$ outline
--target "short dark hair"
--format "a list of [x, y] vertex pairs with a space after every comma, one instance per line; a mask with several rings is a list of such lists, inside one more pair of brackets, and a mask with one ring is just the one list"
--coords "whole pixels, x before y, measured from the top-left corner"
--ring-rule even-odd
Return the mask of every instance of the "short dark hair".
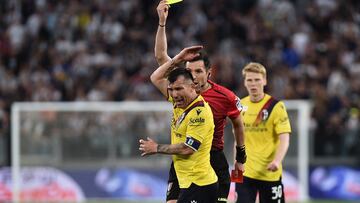
[[187, 79], [191, 80], [192, 82], [194, 81], [192, 75], [190, 71], [182, 67], [178, 67], [180, 68], [176, 68], [169, 73], [168, 76], [168, 80], [170, 83], [170, 84], [175, 82], [178, 78], [180, 76], [184, 76], [186, 80]]
[[203, 61], [205, 66], [206, 70], [209, 70], [211, 66], [210, 60], [208, 55], [206, 51], [203, 49], [198, 52], [199, 54], [198, 56], [188, 62], [193, 62], [201, 60]]

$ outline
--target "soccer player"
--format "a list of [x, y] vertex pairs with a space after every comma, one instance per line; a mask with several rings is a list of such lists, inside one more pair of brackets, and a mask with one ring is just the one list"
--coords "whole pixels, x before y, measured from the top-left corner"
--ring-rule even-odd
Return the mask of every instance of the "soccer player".
[[[211, 69], [210, 61], [205, 51], [201, 50], [199, 55], [186, 63], [186, 68], [191, 71], [197, 88], [197, 92], [202, 95], [204, 99], [208, 102], [213, 112], [215, 128], [213, 141], [210, 156], [211, 164], [215, 171], [219, 179], [219, 189], [217, 195], [218, 197], [217, 202], [227, 202], [227, 198], [230, 190], [230, 181], [229, 166], [223, 150], [224, 146], [224, 130], [227, 116], [231, 120], [233, 128], [234, 138], [236, 145], [236, 154], [235, 169], [238, 171], [244, 171], [243, 163], [245, 163], [246, 158], [244, 140], [244, 136], [242, 119], [240, 113], [242, 107], [239, 98], [232, 92], [226, 88], [209, 80]], [[159, 19], [159, 23], [156, 35], [155, 46], [155, 56], [157, 61], [160, 65], [172, 59], [167, 54], [166, 24], [169, 8], [165, 1], [161, 1], [157, 8]], [[177, 175], [171, 165], [169, 175], [167, 196], [166, 198], [168, 203], [175, 203], [178, 196], [179, 190]], [[157, 80], [163, 80], [165, 76], [160, 74], [155, 71], [152, 75], [153, 80], [151, 81], [158, 87], [164, 88], [165, 84], [158, 84]]]
[[239, 198], [236, 203], [255, 203], [257, 192], [259, 194], [260, 203], [274, 203], [285, 202], [284, 191], [282, 180], [282, 161], [286, 154], [289, 144], [289, 136], [291, 132], [290, 124], [287, 112], [283, 102], [277, 100], [264, 92], [264, 88], [267, 83], [266, 74], [266, 70], [264, 66], [258, 63], [249, 63], [244, 68], [242, 72], [244, 79], [244, 84], [249, 95], [241, 100], [243, 105], [242, 116], [243, 116], [245, 131], [245, 143], [247, 147], [246, 151], [249, 156], [245, 165], [244, 179], [242, 184], [236, 184], [236, 190]]
[[[213, 137], [214, 127], [212, 112], [210, 107], [201, 96], [196, 93], [195, 87], [191, 73], [186, 68], [175, 68], [168, 74], [168, 70], [185, 60], [190, 59], [197, 54], [198, 49], [202, 46], [194, 46], [183, 50], [172, 60], [167, 62], [157, 69], [156, 72], [167, 75], [167, 79], [164, 78], [156, 84], [168, 84], [165, 86], [157, 86], [163, 94], [168, 94], [168, 100], [173, 103], [173, 117], [171, 123], [171, 144], [158, 144], [154, 141], [148, 138], [147, 140], [140, 140], [140, 145], [139, 149], [143, 152], [142, 156], [158, 153], [173, 155], [173, 164], [177, 175], [180, 188], [178, 203], [187, 203], [191, 202], [202, 203], [216, 203], [217, 177], [213, 169], [210, 164], [210, 151]], [[151, 77], [152, 81], [155, 78]]]

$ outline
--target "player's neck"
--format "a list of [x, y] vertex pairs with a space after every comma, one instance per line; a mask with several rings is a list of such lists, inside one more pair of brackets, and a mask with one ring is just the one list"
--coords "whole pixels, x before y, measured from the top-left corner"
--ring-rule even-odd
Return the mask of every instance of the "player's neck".
[[202, 93], [206, 91], [211, 88], [211, 84], [208, 82], [206, 82], [202, 88], [201, 87], [200, 93]]
[[263, 91], [262, 93], [254, 95], [250, 95], [250, 101], [255, 103], [259, 102], [265, 97], [265, 93]]
[[191, 103], [192, 104], [194, 102], [199, 95], [197, 94], [193, 95], [192, 97], [190, 97], [188, 102], [183, 109], [185, 109], [189, 107]]

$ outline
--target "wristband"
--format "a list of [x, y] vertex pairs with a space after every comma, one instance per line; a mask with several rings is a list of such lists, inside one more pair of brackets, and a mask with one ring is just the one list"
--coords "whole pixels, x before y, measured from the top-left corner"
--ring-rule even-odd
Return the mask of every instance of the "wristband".
[[243, 164], [246, 162], [246, 158], [247, 158], [245, 149], [245, 145], [241, 146], [236, 146], [236, 161]]
[[165, 27], [166, 24], [163, 25], [159, 24], [160, 27]]

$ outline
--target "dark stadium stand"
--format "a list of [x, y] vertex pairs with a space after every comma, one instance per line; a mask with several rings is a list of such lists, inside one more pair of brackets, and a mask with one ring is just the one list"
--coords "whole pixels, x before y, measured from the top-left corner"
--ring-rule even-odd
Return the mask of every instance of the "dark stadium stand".
[[[257, 61], [266, 65], [269, 71], [267, 92], [281, 99], [307, 99], [312, 101], [314, 105], [312, 116], [312, 136], [314, 136], [315, 156], [323, 157], [342, 156], [360, 157], [360, 79], [360, 0], [342, 0], [260, 0], [256, 1], [244, 0], [184, 0], [183, 4], [172, 6], [166, 29], [168, 34], [170, 56], [188, 45], [203, 44], [211, 56], [213, 67], [212, 79], [235, 91], [240, 97], [245, 94], [241, 73], [243, 66], [250, 61]], [[158, 25], [156, 10], [157, 1], [153, 0], [47, 0], [8, 1], [0, 0], [0, 155], [0, 165], [9, 165], [9, 158], [10, 112], [11, 104], [16, 101], [90, 101], [162, 100], [161, 94], [150, 84], [149, 75], [157, 66], [153, 53], [155, 34]]]

